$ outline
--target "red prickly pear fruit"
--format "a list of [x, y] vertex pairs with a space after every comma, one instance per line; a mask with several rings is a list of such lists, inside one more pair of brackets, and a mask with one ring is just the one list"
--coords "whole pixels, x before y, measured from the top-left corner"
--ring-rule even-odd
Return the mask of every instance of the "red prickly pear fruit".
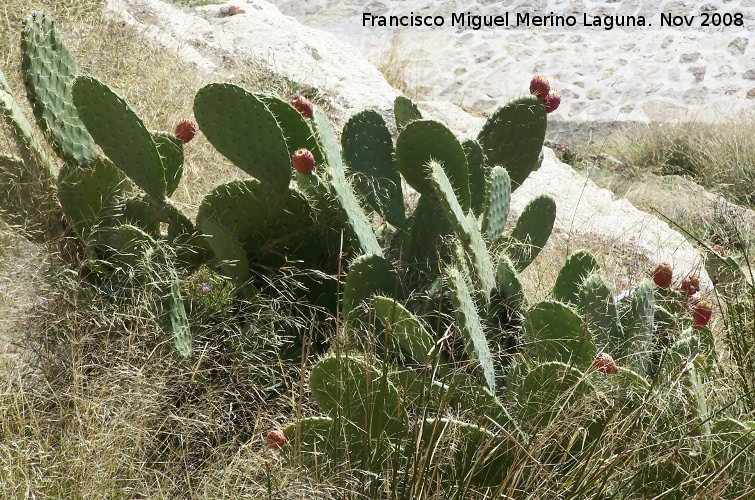
[[724, 257], [725, 255], [725, 250], [723, 246], [719, 244], [715, 244], [712, 248], [714, 252], [716, 252], [719, 256]]
[[617, 365], [614, 360], [609, 354], [605, 353], [600, 353], [595, 356], [592, 364], [593, 368], [600, 373], [606, 375], [610, 375], [615, 374], [619, 371]]
[[196, 123], [194, 121], [187, 119], [181, 119], [176, 125], [174, 129], [174, 135], [180, 140], [183, 145], [191, 141], [194, 137], [198, 128]]
[[712, 305], [710, 302], [703, 300], [699, 300], [694, 306], [692, 310], [693, 326], [696, 330], [701, 330], [707, 325], [711, 318], [712, 314]]
[[657, 265], [652, 275], [655, 285], [662, 289], [666, 289], [670, 287], [672, 283], [673, 278], [673, 274], [671, 266], [668, 263], [664, 262]]
[[269, 448], [275, 450], [281, 449], [286, 443], [286, 438], [283, 432], [279, 430], [273, 430], [268, 433], [266, 438], [266, 442]]
[[298, 96], [292, 100], [291, 104], [300, 114], [306, 118], [312, 118], [314, 110], [311, 102], [303, 96]]
[[546, 113], [550, 113], [556, 110], [559, 106], [561, 101], [561, 97], [559, 91], [553, 91], [546, 96], [544, 101], [546, 109]]
[[315, 165], [315, 159], [313, 155], [309, 150], [302, 148], [295, 152], [292, 157], [292, 164], [295, 170], [303, 174], [308, 175], [313, 172]]
[[532, 78], [529, 88], [531, 94], [538, 96], [541, 100], [545, 100], [546, 96], [550, 93], [550, 84], [548, 78], [542, 75], [537, 75]]
[[699, 277], [695, 275], [691, 275], [684, 278], [680, 285], [676, 289], [684, 292], [687, 299], [696, 293], [700, 291], [700, 286]]

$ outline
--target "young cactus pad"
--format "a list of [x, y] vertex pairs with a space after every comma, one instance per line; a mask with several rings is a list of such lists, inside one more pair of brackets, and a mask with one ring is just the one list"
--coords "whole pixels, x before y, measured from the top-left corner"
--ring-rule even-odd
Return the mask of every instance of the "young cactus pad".
[[524, 315], [523, 336], [528, 354], [541, 362], [550, 361], [559, 361], [565, 363], [572, 363], [577, 366], [585, 368], [589, 367], [596, 352], [590, 333], [580, 316], [570, 306], [557, 302], [545, 301], [536, 304], [529, 308]]

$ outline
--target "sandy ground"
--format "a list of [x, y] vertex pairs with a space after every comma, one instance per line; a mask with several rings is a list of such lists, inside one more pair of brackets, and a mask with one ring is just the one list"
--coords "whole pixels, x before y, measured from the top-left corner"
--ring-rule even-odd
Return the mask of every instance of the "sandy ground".
[[[684, 119], [721, 120], [742, 109], [755, 110], [755, 42], [749, 41], [755, 29], [755, 0], [739, 0], [702, 2], [629, 0], [623, 1], [558, 0], [529, 2], [510, 0], [496, 1], [423, 0], [410, 2], [395, 0], [307, 0], [271, 0], [282, 12], [309, 26], [329, 32], [351, 44], [378, 66], [387, 61], [402, 68], [407, 85], [427, 99], [446, 100], [476, 112], [486, 112], [525, 91], [532, 74], [546, 74], [564, 98], [557, 118], [578, 122], [657, 121]], [[419, 15], [443, 16], [443, 27], [363, 27], [365, 13], [384, 16]], [[451, 25], [453, 12], [479, 15], [509, 15], [509, 26], [475, 29]], [[548, 26], [513, 26], [517, 14], [573, 15], [577, 22], [574, 27]], [[647, 26], [605, 28], [608, 15], [615, 24], [642, 17]], [[675, 16], [674, 21], [686, 23], [682, 16], [691, 21], [691, 26], [661, 26], [662, 14]], [[597, 16], [603, 26], [595, 26]], [[701, 26], [707, 18], [710, 27]]]

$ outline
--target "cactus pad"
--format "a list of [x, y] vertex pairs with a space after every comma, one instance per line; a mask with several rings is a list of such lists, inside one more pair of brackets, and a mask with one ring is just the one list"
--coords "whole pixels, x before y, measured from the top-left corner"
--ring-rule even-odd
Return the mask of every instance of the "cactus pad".
[[142, 121], [121, 97], [116, 94], [107, 86], [95, 78], [80, 75], [73, 84], [72, 95], [80, 118], [95, 141], [116, 167], [123, 171], [131, 180], [148, 194], [158, 200], [164, 199], [167, 191], [164, 170], [161, 158], [152, 136]]
[[93, 158], [96, 154], [96, 145], [80, 119], [71, 97], [71, 86], [77, 73], [76, 64], [59, 36], [53, 21], [47, 16], [40, 13], [33, 13], [23, 21], [21, 45], [23, 78], [36, 121], [55, 149], [67, 162], [76, 165]]
[[471, 208], [474, 213], [479, 216], [483, 211], [486, 198], [486, 187], [487, 169], [485, 166], [485, 160], [481, 145], [475, 139], [466, 139], [462, 144], [467, 160], [469, 171], [469, 182], [471, 201]]
[[524, 315], [523, 330], [523, 337], [527, 351], [532, 357], [542, 362], [551, 361], [573, 364], [579, 367], [585, 368], [589, 367], [596, 352], [590, 333], [582, 319], [575, 310], [564, 304], [558, 302], [544, 301], [531, 306]]
[[246, 282], [249, 278], [249, 264], [246, 253], [237, 238], [231, 233], [209, 216], [205, 216], [197, 220], [198, 229], [207, 236], [208, 244], [219, 261], [224, 275], [232, 279], [236, 286], [240, 286]]
[[348, 165], [354, 174], [354, 181], [358, 190], [365, 198], [372, 208], [390, 223], [398, 227], [405, 227], [404, 202], [400, 176], [394, 157], [392, 137], [381, 115], [373, 110], [364, 110], [352, 116], [345, 125], [341, 139], [344, 157]]
[[386, 328], [391, 337], [396, 343], [403, 354], [411, 363], [424, 365], [435, 344], [433, 337], [429, 334], [417, 317], [392, 298], [377, 296], [373, 300], [373, 304], [377, 317]]
[[392, 295], [397, 286], [398, 277], [391, 263], [382, 257], [371, 254], [359, 256], [350, 264], [343, 293], [343, 312], [348, 318], [354, 310], [359, 308], [361, 301], [369, 301], [374, 294]]
[[593, 274], [584, 283], [580, 291], [578, 311], [587, 321], [589, 330], [593, 335], [594, 344], [598, 352], [606, 352], [612, 355], [617, 362], [621, 361], [620, 356], [612, 354], [621, 351], [623, 335], [615, 300], [610, 290], [602, 277], [598, 274]]
[[112, 165], [107, 159], [97, 158], [84, 165], [76, 166], [69, 163], [64, 164], [59, 174], [58, 183], [58, 197], [67, 221], [74, 229], [83, 242], [87, 242], [95, 230], [101, 227], [114, 227], [117, 221], [123, 217], [119, 206], [120, 198], [130, 191], [130, 186], [123, 173]]
[[400, 438], [405, 434], [408, 424], [408, 417], [395, 386], [381, 374], [380, 370], [359, 359], [345, 356], [323, 358], [312, 369], [310, 377], [310, 387], [313, 399], [334, 419], [342, 418], [367, 432], [372, 437]]
[[419, 120], [409, 123], [399, 135], [396, 145], [396, 156], [399, 169], [405, 180], [417, 191], [424, 195], [435, 196], [431, 180], [431, 172], [428, 168], [428, 162], [433, 161], [441, 164], [453, 188], [454, 193], [463, 209], [467, 211], [470, 207], [469, 170], [464, 149], [450, 130], [439, 122], [428, 120]]
[[468, 357], [478, 363], [487, 386], [491, 393], [495, 393], [496, 383], [493, 361], [481, 320], [464, 276], [457, 270], [452, 268], [448, 272], [448, 281], [452, 296], [456, 317]]
[[213, 83], [201, 88], [195, 96], [194, 105], [194, 114], [201, 131], [213, 146], [223, 155], [244, 171], [257, 179], [271, 191], [282, 192], [287, 190], [292, 176], [291, 157], [283, 132], [276, 119], [263, 101], [256, 96], [240, 87], [230, 84]]
[[178, 186], [182, 177], [184, 158], [183, 146], [180, 140], [174, 134], [158, 131], [153, 133], [153, 139], [157, 147], [158, 152], [161, 157], [165, 175], [166, 185], [166, 196], [170, 196], [174, 193]]
[[312, 230], [309, 205], [301, 195], [294, 191], [289, 191], [279, 194], [270, 191], [257, 178], [238, 181], [234, 181], [217, 187], [204, 198], [199, 208], [197, 219], [198, 226], [203, 227], [205, 218], [209, 218], [224, 228], [240, 243], [248, 256], [253, 259], [259, 259], [263, 254], [274, 253], [285, 255], [307, 245], [306, 237]]
[[524, 209], [511, 233], [510, 240], [511, 246], [508, 250], [509, 255], [517, 271], [521, 272], [535, 259], [547, 242], [551, 234], [556, 216], [556, 204], [552, 197], [545, 195], [539, 195], [531, 200]]
[[486, 122], [478, 135], [478, 139], [485, 153], [489, 166], [498, 165], [503, 166], [509, 173], [512, 184], [512, 191], [519, 187], [533, 170], [537, 169], [539, 165], [539, 156], [542, 150], [547, 123], [545, 106], [539, 98], [533, 95], [518, 97], [495, 111]]
[[422, 119], [422, 116], [416, 104], [410, 99], [404, 96], [397, 96], [394, 102], [394, 112], [397, 128], [400, 132], [408, 124], [413, 121]]
[[497, 243], [503, 235], [510, 209], [511, 191], [511, 182], [508, 173], [501, 166], [497, 166], [492, 169], [484, 194], [484, 207], [481, 230], [485, 237], [485, 241], [491, 244]]
[[555, 283], [552, 294], [555, 301], [559, 301], [577, 306], [579, 302], [579, 294], [583, 283], [588, 277], [599, 270], [599, 266], [593, 255], [588, 250], [577, 250], [568, 257], [566, 263], [561, 269]]

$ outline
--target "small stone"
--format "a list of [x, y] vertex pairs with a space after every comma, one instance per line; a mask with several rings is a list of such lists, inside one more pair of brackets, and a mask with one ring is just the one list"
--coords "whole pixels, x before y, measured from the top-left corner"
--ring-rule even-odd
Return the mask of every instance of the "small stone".
[[695, 62], [700, 58], [701, 54], [699, 53], [692, 53], [688, 54], [682, 54], [680, 57], [679, 62], [682, 63], [690, 63]]
[[731, 54], [736, 56], [737, 55], [743, 55], [747, 47], [748, 43], [747, 38], [743, 37], [736, 37], [733, 41], [729, 43], [728, 48]]

